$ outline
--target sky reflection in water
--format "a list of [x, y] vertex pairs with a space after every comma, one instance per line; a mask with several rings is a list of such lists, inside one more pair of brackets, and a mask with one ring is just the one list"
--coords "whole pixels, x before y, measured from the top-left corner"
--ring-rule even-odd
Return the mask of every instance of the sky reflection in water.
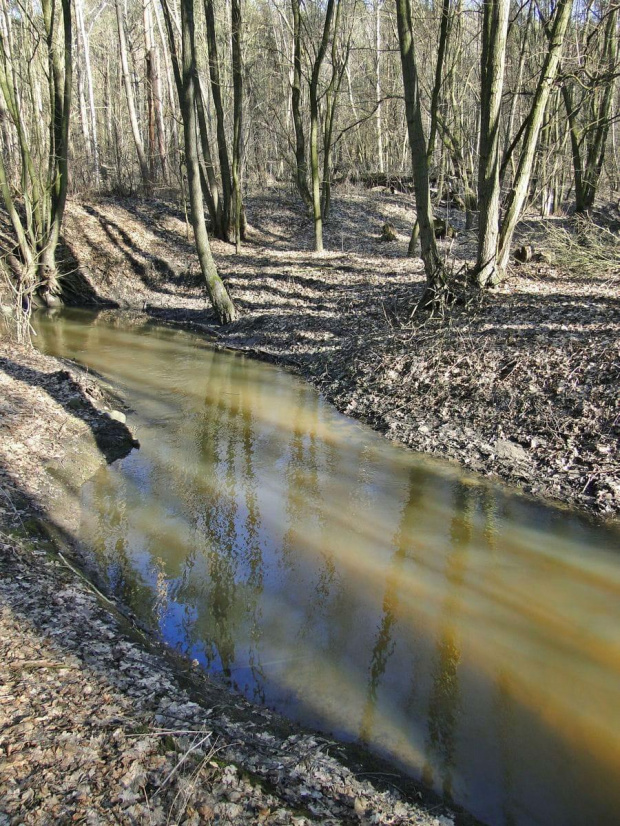
[[129, 417], [143, 447], [96, 476], [82, 491], [82, 539], [88, 544], [111, 589], [128, 602], [139, 617], [211, 671], [219, 672], [245, 695], [310, 725], [370, 744], [485, 821], [494, 824], [617, 824], [620, 805], [620, 566], [618, 532], [600, 530], [567, 513], [532, 504], [485, 485], [472, 484], [338, 415], [308, 386], [269, 366], [216, 351], [192, 336], [169, 330], [112, 325], [70, 313], [63, 321], [40, 321], [40, 348], [80, 360], [119, 386], [135, 411]]

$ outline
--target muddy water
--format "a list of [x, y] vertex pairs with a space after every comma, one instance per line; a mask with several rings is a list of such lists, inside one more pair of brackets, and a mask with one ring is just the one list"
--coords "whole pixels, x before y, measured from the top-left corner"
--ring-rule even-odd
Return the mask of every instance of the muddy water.
[[39, 323], [41, 349], [75, 359], [99, 372], [120, 389], [133, 409], [128, 418], [143, 447], [97, 475], [82, 491], [82, 536], [110, 587], [167, 640], [248, 696], [311, 726], [370, 745], [488, 824], [619, 824], [620, 816], [620, 536], [564, 512], [528, 502], [419, 458], [337, 413], [307, 385], [270, 366], [216, 351], [195, 336], [154, 327], [144, 329], [69, 314], [61, 321]]

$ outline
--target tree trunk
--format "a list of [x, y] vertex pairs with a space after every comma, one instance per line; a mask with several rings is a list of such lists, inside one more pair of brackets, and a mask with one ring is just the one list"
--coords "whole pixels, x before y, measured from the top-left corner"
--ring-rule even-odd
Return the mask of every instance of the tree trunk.
[[231, 170], [226, 138], [224, 110], [222, 100], [220, 74], [213, 0], [204, 0], [211, 87], [216, 116], [216, 130], [222, 187], [223, 202], [222, 206], [223, 222], [226, 232], [226, 237], [222, 240], [229, 240], [232, 212], [232, 197]]
[[302, 201], [309, 211], [312, 207], [312, 198], [308, 188], [305, 140], [301, 110], [301, 34], [300, 7], [300, 0], [291, 0], [293, 21], [293, 72], [291, 88], [291, 95], [292, 111], [295, 133], [295, 182]]
[[127, 44], [126, 40], [123, 15], [121, 7], [121, 0], [116, 0], [115, 4], [119, 41], [122, 73], [132, 133], [138, 158], [143, 186], [148, 193], [151, 189], [152, 184], [149, 165], [145, 152], [140, 132], [129, 68]]
[[[91, 141], [90, 138], [90, 128], [87, 111], [83, 64], [83, 54], [84, 50], [79, 23], [76, 34], [76, 62], [77, 88], [79, 117], [84, 147], [84, 151], [85, 159], [89, 168], [83, 170], [82, 174], [85, 181], [88, 179], [89, 172], [93, 165]], [[79, 1], [76, 5], [76, 20], [79, 16], [78, 11], [79, 5]]]
[[213, 235], [222, 240], [227, 240], [227, 229], [223, 222], [222, 202], [211, 151], [204, 100], [205, 94], [200, 75], [198, 75], [195, 83], [196, 102], [204, 170], [203, 174], [204, 180], [203, 187], [207, 201], [211, 219]]
[[576, 212], [591, 210], [594, 203], [603, 166], [610, 123], [613, 96], [620, 52], [620, 36], [617, 30], [618, 19], [620, 6], [616, 4], [608, 12], [604, 35], [603, 56], [606, 77], [599, 95], [593, 95], [589, 124], [586, 159], [583, 169], [581, 199], [577, 199]]
[[341, 14], [342, 4], [338, 2], [335, 15], [332, 41], [331, 58], [331, 77], [324, 94], [325, 104], [323, 138], [323, 169], [321, 199], [321, 209], [323, 220], [328, 220], [331, 206], [331, 158], [333, 134], [337, 98], [347, 64], [350, 46], [350, 38], [346, 46], [344, 58], [339, 66], [337, 43], [337, 36]]
[[382, 44], [381, 29], [380, 0], [375, 0], [375, 6], [374, 10], [375, 18], [375, 86], [376, 108], [375, 118], [377, 149], [377, 157], [378, 161], [377, 166], [379, 173], [383, 174], [385, 170], [383, 142], [382, 108], [381, 101], [381, 48]]
[[404, 91], [408, 138], [412, 161], [412, 168], [421, 246], [421, 255], [424, 265], [427, 282], [427, 304], [440, 298], [445, 289], [445, 274], [438, 253], [434, 232], [428, 169], [428, 146], [424, 134], [417, 68], [414, 47], [410, 0], [396, 0], [397, 23]]
[[508, 199], [508, 204], [500, 232], [496, 264], [498, 275], [503, 275], [508, 263], [512, 239], [526, 200], [538, 138], [544, 117], [548, 100], [556, 75], [563, 48], [565, 36], [572, 10], [573, 0], [558, 0], [555, 11], [548, 50], [532, 104], [525, 131], [515, 178]]
[[181, 5], [182, 51], [182, 74], [179, 95], [184, 127], [184, 141], [192, 225], [194, 232], [196, 249], [209, 296], [221, 323], [226, 324], [236, 319], [236, 313], [234, 306], [218, 273], [211, 253], [205, 221], [198, 158], [195, 94], [196, 70], [194, 28], [193, 0], [182, 0]]
[[49, 217], [45, 216], [46, 231], [40, 239], [39, 275], [42, 285], [41, 291], [50, 304], [55, 300], [51, 297], [60, 292], [57, 281], [56, 250], [60, 237], [60, 232], [65, 209], [68, 185], [68, 161], [70, 114], [72, 87], [72, 24], [70, 0], [62, 0], [63, 46], [61, 52], [55, 31], [56, 25], [53, 5], [47, 0], [43, 0], [42, 7], [47, 39], [50, 69], [50, 91], [52, 107], [50, 138], [50, 176], [51, 196]]
[[319, 101], [318, 88], [321, 68], [326, 54], [335, 7], [341, 0], [327, 0], [324, 24], [321, 41], [313, 65], [309, 89], [311, 130], [310, 135], [310, 158], [312, 189], [312, 211], [313, 215], [316, 252], [323, 252], [323, 222], [319, 157]]
[[566, 84], [562, 84], [562, 95], [566, 111], [570, 137], [576, 205], [575, 210], [582, 213], [586, 209], [584, 196], [581, 148], [582, 137], [577, 120], [577, 113], [573, 100], [570, 88]]
[[146, 95], [147, 99], [148, 149], [149, 173], [152, 183], [156, 178], [155, 162], [157, 153], [156, 148], [156, 134], [157, 130], [156, 121], [155, 89], [156, 81], [155, 53], [153, 39], [153, 31], [149, 0], [143, 0], [143, 20], [145, 44]]
[[429, 163], [432, 163], [435, 145], [437, 129], [437, 122], [439, 111], [439, 103], [444, 71], [445, 59], [448, 43], [450, 31], [450, 21], [451, 17], [450, 8], [450, 4], [451, 0], [442, 0], [442, 15], [440, 24], [440, 28], [437, 59], [435, 69], [435, 79], [431, 97], [430, 116], [430, 125], [428, 145], [428, 155]]
[[[166, 80], [166, 86], [170, 108], [173, 107], [175, 98], [170, 67], [171, 60], [168, 60], [168, 52], [166, 40], [163, 30], [159, 4], [155, 4], [154, 7], [158, 31], [163, 53], [163, 62]], [[173, 158], [173, 169], [177, 170], [179, 165], [178, 162], [180, 151], [178, 129], [176, 117], [172, 116], [170, 119], [171, 123], [172, 146]], [[164, 129], [162, 108], [160, 105], [161, 131], [161, 135], [164, 136]], [[166, 154], [166, 171], [168, 171], [168, 159]]]
[[82, 0], [76, 0], [75, 4], [76, 14], [76, 19], [79, 35], [82, 41], [88, 100], [88, 108], [90, 123], [90, 129], [91, 155], [93, 160], [94, 168], [95, 186], [100, 187], [100, 153], [98, 139], [97, 123], [92, 72], [90, 53], [90, 41], [85, 27]]
[[498, 275], [496, 269], [496, 259], [499, 234], [500, 180], [500, 120], [505, 64], [505, 58], [509, 11], [509, 0], [485, 0], [482, 33], [480, 138], [479, 145], [478, 203], [479, 211], [478, 244], [476, 271], [476, 281], [481, 288], [497, 281]]
[[231, 0], [231, 35], [232, 57], [233, 87], [233, 133], [232, 156], [232, 200], [234, 239], [236, 252], [240, 253], [241, 241], [241, 211], [242, 203], [240, 174], [241, 160], [243, 102], [243, 83], [241, 45], [242, 22], [241, 9], [241, 0]]

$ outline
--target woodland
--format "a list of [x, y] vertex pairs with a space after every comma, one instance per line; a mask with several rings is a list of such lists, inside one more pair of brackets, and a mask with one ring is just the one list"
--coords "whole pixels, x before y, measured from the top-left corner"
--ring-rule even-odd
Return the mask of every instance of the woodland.
[[[466, 268], [466, 282], [479, 290], [498, 284], [507, 274], [517, 224], [528, 208], [543, 216], [589, 214], [597, 198], [616, 199], [619, 185], [618, 137], [619, 5], [613, 0], [577, 0], [464, 3], [460, 0], [427, 3], [348, 0], [201, 3], [191, 0], [88, 2], [82, 0], [4, 1], [0, 15], [0, 186], [5, 214], [2, 267], [20, 306], [31, 293], [50, 305], [62, 291], [62, 227], [67, 198], [106, 194], [176, 198], [188, 215], [207, 292], [221, 323], [231, 322], [237, 314], [211, 254], [209, 235], [241, 248], [253, 219], [244, 206], [248, 195], [277, 184], [294, 190], [314, 232], [313, 250], [321, 254], [333, 203], [343, 182], [413, 194], [416, 214], [407, 254], [423, 260], [427, 289], [421, 306], [432, 309], [453, 301], [452, 269], [438, 250], [437, 238], [455, 233], [438, 213], [443, 205], [463, 215], [466, 229], [476, 229], [476, 251]], [[388, 241], [394, 229], [383, 228]]]
[[[337, 408], [412, 450], [440, 458], [468, 487], [507, 481], [518, 494], [570, 508], [616, 532], [620, 510], [620, 1], [609, 0], [0, 0], [0, 708], [0, 823], [263, 823], [268, 824], [361, 823], [469, 826], [477, 821], [378, 759], [297, 729], [267, 709], [256, 708], [144, 633], [133, 615], [91, 583], [75, 541], [80, 529], [79, 487], [100, 468], [139, 446], [110, 387], [72, 360], [45, 355], [36, 349], [36, 313], [53, 317], [63, 305], [89, 306], [103, 323], [190, 329], [213, 344], [284, 365], [308, 380]], [[583, 638], [601, 660], [616, 662], [588, 625]], [[592, 564], [584, 578], [613, 591], [613, 580]], [[577, 636], [572, 624], [557, 624], [563, 645]]]

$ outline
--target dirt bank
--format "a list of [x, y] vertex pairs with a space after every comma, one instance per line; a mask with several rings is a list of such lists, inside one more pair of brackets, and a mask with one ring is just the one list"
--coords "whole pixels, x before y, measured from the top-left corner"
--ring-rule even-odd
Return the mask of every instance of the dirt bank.
[[[224, 345], [246, 350], [290, 366], [314, 383], [337, 407], [416, 450], [456, 460], [469, 469], [507, 482], [523, 491], [613, 519], [620, 511], [619, 411], [617, 388], [620, 382], [620, 271], [574, 274], [542, 262], [513, 266], [508, 280], [493, 292], [470, 296], [445, 319], [420, 322], [411, 317], [424, 285], [420, 262], [404, 256], [413, 215], [409, 196], [362, 192], [338, 193], [326, 237], [327, 254], [313, 255], [311, 229], [294, 196], [279, 191], [248, 200], [252, 239], [237, 257], [229, 245], [213, 242], [218, 265], [242, 314], [238, 322], [216, 332]], [[173, 205], [135, 201], [72, 205], [66, 231], [73, 259], [100, 297], [143, 310], [154, 318], [213, 328], [184, 216]], [[442, 243], [451, 267], [458, 271], [474, 253], [474, 235], [462, 231], [456, 240]], [[536, 222], [522, 228], [520, 242], [531, 240], [538, 245], [547, 225]], [[381, 227], [387, 220], [395, 227], [397, 241], [381, 243]], [[462, 223], [458, 214], [448, 216], [457, 227]]]

